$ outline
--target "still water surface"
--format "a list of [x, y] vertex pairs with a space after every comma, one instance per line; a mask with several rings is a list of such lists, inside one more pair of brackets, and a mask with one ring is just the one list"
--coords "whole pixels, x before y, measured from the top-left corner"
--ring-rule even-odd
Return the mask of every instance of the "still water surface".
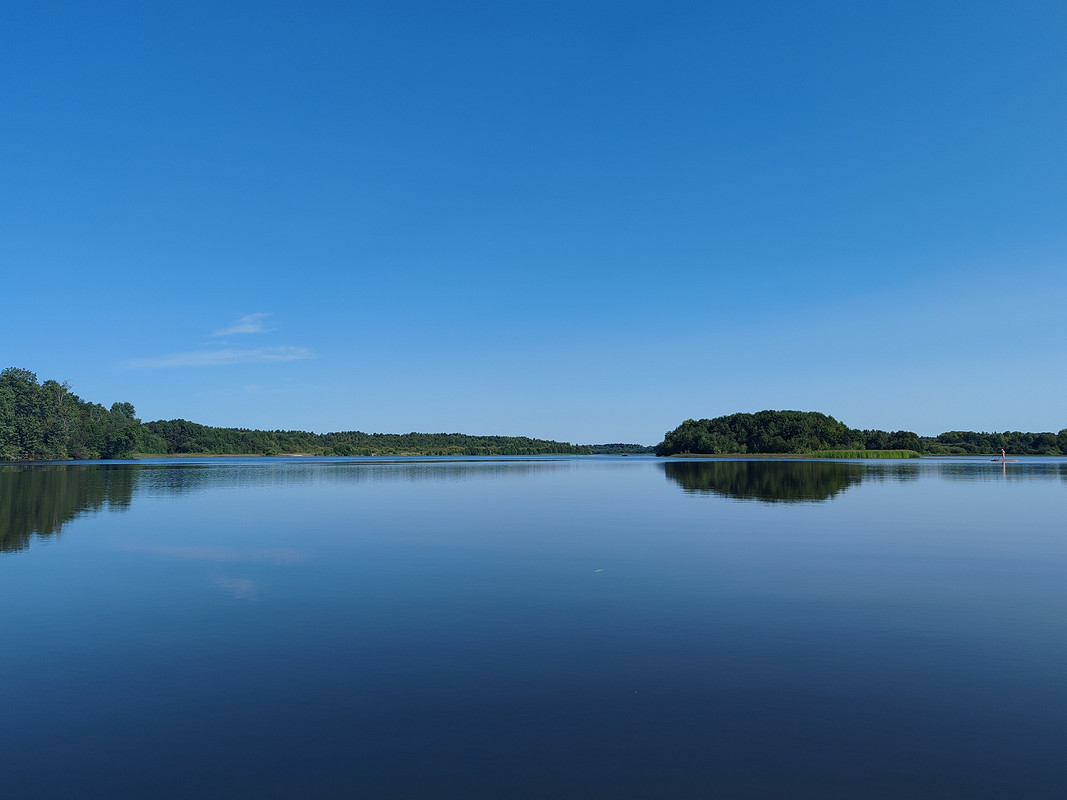
[[14, 798], [254, 797], [479, 798], [1063, 798], [1067, 790], [1067, 460], [872, 462], [698, 461], [584, 457], [563, 459], [365, 460], [260, 459], [0, 467], [0, 794]]

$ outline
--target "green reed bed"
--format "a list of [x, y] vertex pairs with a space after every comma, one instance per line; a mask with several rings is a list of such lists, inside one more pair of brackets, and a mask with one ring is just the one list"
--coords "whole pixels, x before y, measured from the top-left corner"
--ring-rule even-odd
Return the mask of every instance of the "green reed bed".
[[914, 450], [904, 449], [895, 449], [893, 450], [826, 450], [814, 452], [810, 456], [818, 458], [870, 459], [890, 459], [921, 458], [920, 454]]

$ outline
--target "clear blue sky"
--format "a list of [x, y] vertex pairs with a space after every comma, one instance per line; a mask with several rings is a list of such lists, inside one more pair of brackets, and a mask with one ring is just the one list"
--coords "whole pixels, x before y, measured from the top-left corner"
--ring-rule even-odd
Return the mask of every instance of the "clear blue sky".
[[684, 419], [771, 408], [825, 411], [850, 425], [935, 434], [947, 429], [1057, 431], [1067, 423], [1067, 5], [1055, 2], [190, 2], [5, 2], [0, 27], [0, 305], [3, 309], [0, 362], [66, 381], [86, 400], [133, 402], [143, 420], [180, 417], [212, 425], [318, 430], [441, 431], [652, 443]]

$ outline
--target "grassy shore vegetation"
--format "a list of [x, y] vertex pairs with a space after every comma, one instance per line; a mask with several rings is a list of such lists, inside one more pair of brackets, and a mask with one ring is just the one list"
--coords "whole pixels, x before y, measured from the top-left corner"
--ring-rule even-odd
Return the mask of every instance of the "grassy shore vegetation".
[[[666, 433], [664, 441], [655, 447], [656, 455], [701, 454], [715, 455], [774, 454], [810, 455], [832, 452], [838, 455], [821, 457], [887, 457], [868, 454], [890, 451], [911, 451], [923, 455], [962, 455], [999, 453], [1001, 449], [1016, 455], [1067, 455], [1067, 428], [1055, 433], [1027, 433], [1015, 431], [988, 433], [953, 431], [934, 437], [921, 437], [909, 431], [856, 430], [825, 414], [814, 412], [764, 410], [756, 413], [741, 413], [709, 419], [687, 420], [673, 430]], [[868, 455], [839, 455], [845, 453], [864, 452]]]
[[549, 440], [503, 436], [473, 436], [456, 433], [423, 433], [389, 434], [355, 431], [319, 434], [302, 431], [270, 431], [210, 427], [180, 419], [145, 423], [137, 418], [132, 403], [114, 403], [110, 409], [83, 400], [71, 392], [69, 384], [49, 380], [40, 385], [34, 372], [10, 367], [0, 372], [0, 460], [23, 461], [127, 458], [137, 455], [270, 455], [293, 454], [323, 456], [432, 455], [507, 455], [590, 454], [590, 447]]

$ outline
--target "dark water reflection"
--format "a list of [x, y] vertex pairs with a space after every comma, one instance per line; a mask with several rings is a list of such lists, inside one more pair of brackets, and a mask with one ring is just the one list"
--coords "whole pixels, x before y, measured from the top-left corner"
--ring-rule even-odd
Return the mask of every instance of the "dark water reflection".
[[665, 462], [663, 466], [666, 477], [677, 484], [687, 493], [710, 494], [741, 500], [757, 500], [767, 502], [821, 502], [832, 497], [863, 480], [866, 468], [861, 464], [828, 462], [760, 460], [756, 461], [703, 460], [688, 462]]
[[48, 537], [60, 533], [65, 524], [85, 513], [128, 509], [135, 495], [175, 497], [200, 491], [222, 491], [263, 485], [286, 486], [315, 483], [351, 484], [434, 481], [459, 481], [506, 477], [562, 468], [566, 463], [549, 459], [515, 462], [484, 460], [454, 462], [380, 459], [375, 461], [290, 459], [247, 459], [229, 463], [221, 459], [209, 462], [44, 464], [34, 465], [0, 465], [0, 552], [15, 552], [27, 548], [33, 536]]
[[925, 476], [951, 481], [971, 482], [1053, 480], [1067, 481], [1067, 463], [1044, 461], [1024, 461], [1009, 463], [994, 463], [984, 459], [946, 461], [924, 460], [849, 461], [764, 459], [742, 460], [719, 459], [695, 460], [663, 462], [662, 467], [667, 479], [679, 485], [686, 493], [712, 495], [736, 500], [775, 503], [824, 502], [865, 481], [916, 481]]
[[49, 536], [59, 533], [64, 525], [81, 514], [105, 509], [122, 510], [130, 505], [137, 483], [138, 471], [122, 466], [89, 468], [70, 465], [0, 466], [0, 552], [12, 552], [26, 549], [33, 535]]

